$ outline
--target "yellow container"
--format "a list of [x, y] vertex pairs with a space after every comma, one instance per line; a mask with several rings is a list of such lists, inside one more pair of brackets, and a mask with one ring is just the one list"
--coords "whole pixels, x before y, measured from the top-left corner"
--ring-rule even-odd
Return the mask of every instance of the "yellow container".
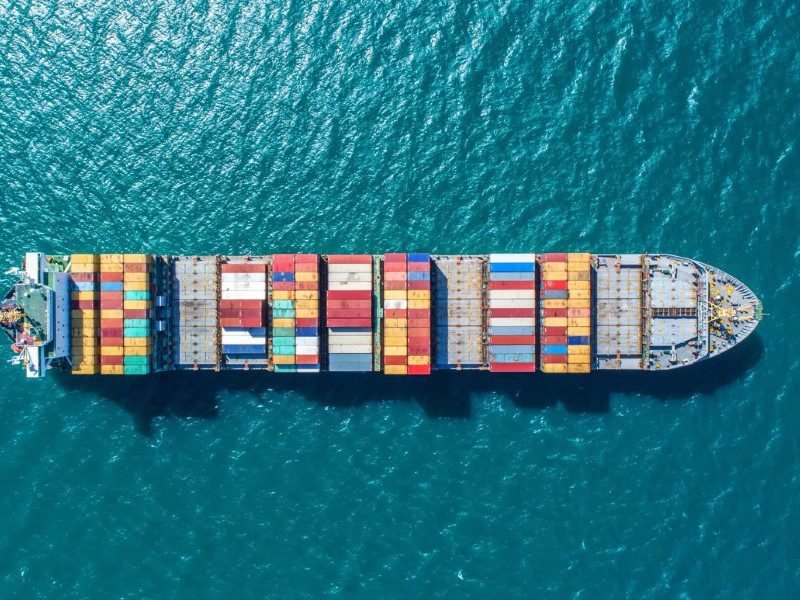
[[384, 298], [387, 300], [403, 300], [407, 299], [407, 291], [403, 290], [386, 290], [384, 293]]
[[430, 300], [408, 300], [408, 309], [428, 309], [432, 306]]
[[390, 347], [384, 347], [384, 354], [387, 356], [407, 356], [407, 347]]
[[386, 336], [395, 336], [400, 335], [407, 336], [407, 327], [387, 327], [383, 329]]
[[569, 317], [567, 325], [569, 327], [590, 327], [591, 323], [589, 317]]
[[384, 373], [388, 375], [407, 375], [408, 371], [407, 370], [407, 366], [403, 365], [384, 365]]
[[100, 368], [100, 373], [106, 375], [120, 375], [124, 374], [124, 365], [101, 365]]
[[145, 281], [140, 282], [124, 282], [124, 291], [149, 291], [149, 283]]
[[84, 365], [73, 366], [71, 373], [74, 375], [93, 375], [99, 373], [99, 366], [96, 364], [82, 364]]
[[586, 345], [568, 345], [567, 348], [568, 355], [570, 355], [569, 361], [572, 361], [572, 355], [590, 355], [590, 346]]
[[275, 290], [273, 293], [273, 299], [278, 300], [290, 300], [295, 298], [295, 292], [291, 291], [279, 290]]
[[140, 264], [149, 262], [149, 254], [123, 254], [123, 262], [131, 264]]
[[295, 356], [291, 355], [274, 355], [273, 358], [273, 363], [280, 365], [291, 365], [295, 364]]
[[148, 281], [149, 277], [149, 273], [130, 272], [124, 274], [124, 283], [135, 282], [140, 282], [144, 281], [144, 282]]
[[[284, 328], [295, 327], [295, 318], [277, 318], [272, 320], [272, 324], [273, 328]], [[293, 364], [292, 362], [288, 364]]]
[[94, 264], [99, 262], [99, 256], [92, 254], [72, 254], [70, 259], [73, 264], [77, 263], [84, 264]]
[[319, 300], [319, 291], [304, 291], [302, 290], [294, 292], [296, 299], [301, 300]]
[[119, 309], [100, 309], [101, 326], [102, 324], [102, 320], [109, 319], [120, 319], [124, 318], [123, 315], [123, 310]]
[[407, 318], [386, 318], [384, 324], [386, 328], [390, 328], [394, 327], [399, 328], [407, 328]]
[[124, 255], [122, 254], [100, 254], [100, 264], [122, 264]]
[[98, 271], [98, 265], [94, 263], [72, 263], [70, 271], [74, 273], [94, 273]]
[[562, 366], [568, 366], [568, 371], [566, 372], [573, 373], [587, 373], [591, 372], [591, 368], [590, 364], [570, 364], [568, 365], [559, 365]]
[[408, 357], [408, 365], [430, 365], [430, 356], [416, 356], [412, 355]]
[[124, 339], [123, 343], [125, 348], [132, 347], [145, 347], [150, 348], [152, 342], [151, 338], [145, 337], [129, 337]]
[[583, 269], [581, 270], [571, 270], [568, 274], [568, 279], [570, 282], [577, 281], [590, 281], [591, 278], [589, 269]]
[[568, 354], [568, 364], [589, 364], [591, 356], [587, 353], [588, 354]]
[[296, 272], [295, 275], [295, 281], [301, 282], [318, 281], [319, 279], [319, 274], [316, 272]]
[[311, 309], [316, 311], [318, 310], [319, 302], [316, 300], [297, 300], [295, 303], [296, 308], [300, 310], [307, 309]]
[[152, 302], [149, 300], [123, 300], [123, 308], [137, 310], [148, 309], [152, 308]]
[[124, 348], [120, 346], [100, 346], [100, 356], [122, 356], [124, 352]]
[[563, 363], [558, 364], [541, 364], [541, 371], [545, 373], [568, 373], [567, 369], [568, 365]]
[[579, 299], [590, 300], [591, 295], [589, 290], [575, 290], [569, 289], [569, 299]]
[[101, 273], [113, 273], [111, 272], [119, 273], [123, 272], [123, 263], [102, 263], [101, 261], [100, 265], [100, 269], [99, 269]]
[[430, 300], [431, 296], [429, 290], [408, 290], [408, 296], [409, 300]]
[[319, 318], [319, 313], [318, 309], [296, 309], [296, 318]]
[[590, 300], [581, 298], [571, 298], [567, 300], [567, 308], [590, 308]]
[[407, 337], [404, 335], [401, 336], [399, 335], [397, 336], [388, 336], [384, 338], [384, 345], [388, 347], [388, 346], [399, 347], [407, 347]]
[[549, 261], [547, 262], [540, 262], [542, 272], [555, 271], [567, 271], [567, 262], [559, 261]]
[[564, 270], [554, 271], [543, 271], [541, 277], [543, 281], [547, 280], [554, 281], [566, 281], [568, 277], [567, 276], [567, 271]]
[[565, 299], [542, 299], [542, 308], [555, 309], [563, 308], [567, 308], [569, 302]]
[[546, 317], [542, 320], [544, 326], [553, 327], [566, 327], [568, 320], [566, 317]]
[[568, 262], [572, 263], [573, 262], [582, 262], [589, 263], [591, 260], [591, 253], [568, 253], [567, 258]]
[[588, 281], [570, 281], [568, 285], [568, 290], [590, 290], [591, 283], [587, 280]]
[[125, 345], [123, 354], [126, 356], [148, 356], [152, 353], [152, 349], [148, 347], [141, 347], [131, 346]]
[[570, 336], [591, 336], [591, 327], [576, 327], [572, 326], [572, 327], [568, 326], [567, 335]]
[[95, 300], [97, 297], [97, 291], [71, 291], [71, 299], [76, 300]]

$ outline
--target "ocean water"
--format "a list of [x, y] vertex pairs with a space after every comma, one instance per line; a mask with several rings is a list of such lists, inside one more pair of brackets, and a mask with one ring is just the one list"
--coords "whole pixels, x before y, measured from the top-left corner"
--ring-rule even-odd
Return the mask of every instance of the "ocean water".
[[800, 593], [800, 313], [800, 69], [798, 4], [786, 1], [548, 2], [535, 1], [271, 2], [267, 0], [0, 0], [0, 264], [16, 264], [22, 252], [151, 251], [178, 253], [369, 252], [420, 250], [443, 253], [505, 251], [670, 252], [695, 257], [733, 273], [760, 295], [768, 316], [747, 343], [708, 364], [670, 374], [575, 377], [442, 374], [412, 381], [374, 376], [172, 375], [107, 380], [58, 377], [26, 382], [19, 367], [0, 365], [0, 583], [3, 597], [82, 598], [560, 597], [603, 598], [792, 597]]

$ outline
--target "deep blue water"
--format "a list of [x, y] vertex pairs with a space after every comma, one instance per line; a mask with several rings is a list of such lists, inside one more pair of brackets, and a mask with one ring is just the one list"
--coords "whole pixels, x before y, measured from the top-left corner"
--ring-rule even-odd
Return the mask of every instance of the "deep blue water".
[[23, 251], [314, 252], [664, 251], [695, 257], [729, 271], [754, 289], [770, 314], [745, 345], [706, 365], [660, 376], [512, 377], [466, 374], [410, 381], [366, 376], [173, 375], [104, 381], [59, 377], [27, 382], [19, 368], [0, 365], [0, 584], [6, 597], [447, 597], [789, 597], [800, 592], [800, 360], [800, 60], [798, 4], [784, 1], [552, 2], [309, 2], [137, 0], [0, 1], [0, 263], [14, 265]]

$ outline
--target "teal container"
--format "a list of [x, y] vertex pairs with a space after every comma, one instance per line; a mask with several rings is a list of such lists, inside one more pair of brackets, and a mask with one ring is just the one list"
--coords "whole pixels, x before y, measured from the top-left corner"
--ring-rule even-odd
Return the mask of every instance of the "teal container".
[[279, 365], [275, 364], [274, 367], [275, 372], [296, 373], [296, 366], [294, 365]]
[[290, 309], [294, 308], [294, 300], [273, 300], [273, 309]]
[[295, 309], [273, 309], [273, 318], [295, 318]]
[[288, 328], [282, 327], [280, 328], [273, 328], [272, 330], [273, 334], [273, 338], [294, 338], [295, 336], [294, 328]]
[[150, 367], [147, 365], [125, 364], [123, 368], [124, 375], [145, 375], [150, 373]]
[[125, 327], [123, 333], [124, 337], [148, 337], [150, 332], [148, 327]]
[[148, 328], [149, 324], [148, 319], [124, 319], [124, 324], [123, 324], [125, 328]]
[[149, 366], [150, 362], [150, 356], [124, 356], [124, 366], [139, 365]]
[[150, 300], [151, 296], [149, 291], [124, 291], [124, 300]]
[[295, 356], [295, 346], [279, 346], [277, 347], [273, 347], [273, 354], [279, 356]]

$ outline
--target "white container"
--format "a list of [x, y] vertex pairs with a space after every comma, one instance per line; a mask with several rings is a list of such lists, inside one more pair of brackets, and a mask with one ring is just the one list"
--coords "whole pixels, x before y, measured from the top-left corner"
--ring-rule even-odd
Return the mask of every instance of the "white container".
[[367, 282], [351, 282], [333, 281], [329, 281], [328, 288], [331, 291], [372, 291], [371, 280]]
[[372, 277], [371, 273], [328, 273], [328, 281], [359, 281], [368, 282], [372, 281]]
[[489, 327], [506, 327], [510, 326], [515, 327], [535, 327], [535, 318], [489, 318]]
[[372, 270], [372, 264], [329, 264], [328, 269], [328, 273], [367, 273], [371, 274]]
[[511, 309], [522, 308], [535, 309], [535, 299], [499, 299], [490, 301], [490, 308], [507, 308]]
[[372, 354], [372, 345], [366, 345], [368, 344], [361, 345], [339, 344], [329, 344], [329, 352], [333, 354]]
[[407, 309], [408, 304], [408, 300], [384, 300], [384, 308], [389, 309], [396, 309], [403, 310]]
[[517, 254], [509, 253], [507, 254], [490, 254], [489, 259], [490, 263], [535, 263], [536, 259], [536, 254], [518, 253]]
[[221, 289], [223, 292], [228, 291], [243, 291], [247, 290], [260, 291], [266, 291], [266, 282], [262, 281], [261, 282], [241, 281], [230, 281], [228, 282], [222, 282]]
[[259, 282], [266, 283], [266, 273], [221, 273], [221, 283], [242, 282]]
[[364, 345], [372, 343], [372, 334], [347, 334], [335, 335], [331, 334], [329, 337], [329, 344], [347, 344]]
[[266, 293], [262, 291], [229, 291], [222, 293], [221, 298], [224, 300], [266, 300]]
[[496, 299], [530, 299], [535, 298], [535, 292], [532, 290], [492, 290], [489, 292], [490, 302]]

